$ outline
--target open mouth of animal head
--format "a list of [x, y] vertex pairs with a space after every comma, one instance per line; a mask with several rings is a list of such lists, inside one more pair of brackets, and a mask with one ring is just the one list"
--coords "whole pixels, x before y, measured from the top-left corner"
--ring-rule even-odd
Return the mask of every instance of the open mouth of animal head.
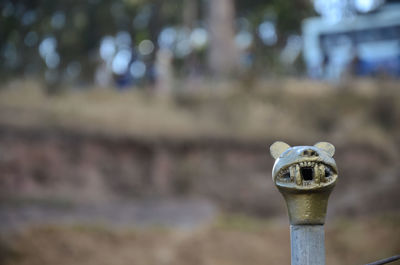
[[312, 186], [319, 186], [324, 184], [328, 184], [333, 183], [337, 176], [336, 170], [333, 167], [328, 165], [321, 162], [300, 162], [282, 168], [278, 173], [276, 178], [276, 182], [281, 184], [290, 183], [296, 184], [298, 186], [305, 186], [303, 187]]

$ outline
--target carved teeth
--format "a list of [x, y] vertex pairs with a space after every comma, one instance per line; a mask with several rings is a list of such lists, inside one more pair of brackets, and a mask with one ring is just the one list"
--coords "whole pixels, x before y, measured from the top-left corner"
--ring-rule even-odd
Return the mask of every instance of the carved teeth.
[[322, 182], [326, 182], [325, 170], [325, 166], [322, 164], [320, 164], [319, 167], [320, 174], [321, 176], [321, 180]]
[[321, 179], [323, 176], [322, 174], [324, 173], [320, 171], [320, 168], [318, 164], [317, 163], [314, 167], [314, 181], [316, 184], [320, 184]]
[[297, 185], [302, 185], [302, 178], [300, 172], [300, 167], [298, 164], [294, 166], [294, 178], [296, 182]]
[[291, 181], [293, 181], [295, 177], [295, 166], [291, 166], [290, 169], [290, 177]]
[[[283, 169], [278, 172], [277, 177], [279, 181], [289, 183], [294, 183], [298, 186], [308, 186], [314, 184], [319, 186], [323, 183], [328, 183], [333, 179], [329, 173], [326, 177], [326, 170], [330, 170], [330, 167], [318, 162], [299, 162]], [[300, 169], [304, 167], [313, 167], [313, 176], [312, 180], [304, 181]]]

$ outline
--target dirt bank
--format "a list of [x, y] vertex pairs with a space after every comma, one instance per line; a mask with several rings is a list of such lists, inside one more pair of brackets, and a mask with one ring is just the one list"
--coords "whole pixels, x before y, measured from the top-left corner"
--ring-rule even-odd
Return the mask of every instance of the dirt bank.
[[[253, 220], [248, 218], [241, 218], [235, 217], [222, 220], [208, 228], [193, 231], [169, 230], [161, 229], [133, 230], [109, 229], [104, 227], [72, 226], [63, 227], [55, 226], [37, 227], [17, 234], [0, 237], [0, 263], [6, 265], [38, 265], [63, 264], [88, 265], [92, 264], [101, 265], [112, 264], [123, 265], [127, 264], [204, 265], [281, 264], [290, 264], [290, 249], [289, 230], [286, 224]], [[364, 264], [397, 254], [399, 250], [400, 241], [399, 218], [392, 218], [343, 220], [332, 223], [327, 227], [326, 239], [327, 257], [327, 264], [335, 265], [340, 264]]]
[[[150, 142], [119, 138], [119, 139], [54, 130], [50, 131], [23, 130], [0, 127], [0, 145], [2, 152], [0, 163], [1, 180], [0, 187], [3, 200], [18, 197], [33, 198], [81, 201], [105, 201], [119, 199], [133, 199], [195, 196], [208, 198], [224, 209], [236, 211], [249, 212], [266, 216], [283, 215], [285, 207], [280, 195], [273, 186], [270, 173], [273, 161], [265, 147], [272, 142], [247, 144], [242, 142], [236, 142], [209, 140], [181, 142], [172, 142], [166, 141]], [[398, 190], [400, 180], [398, 166], [389, 153], [372, 145], [349, 143], [337, 146], [336, 158], [340, 171], [340, 178], [330, 203], [330, 214], [374, 214], [389, 211], [399, 211]]]
[[339, 168], [339, 181], [332, 196], [328, 214], [333, 216], [375, 214], [400, 210], [398, 191], [400, 187], [400, 104], [400, 91], [395, 83], [369, 81], [352, 83], [335, 87], [301, 80], [289, 81], [261, 83], [246, 92], [239, 87], [217, 90], [203, 89], [204, 93], [179, 93], [167, 98], [159, 98], [139, 92], [117, 93], [110, 91], [73, 92], [51, 97], [44, 95], [36, 83], [17, 82], [0, 91], [0, 192], [4, 201], [16, 197], [29, 199], [79, 201], [106, 201], [124, 199], [195, 197], [206, 198], [225, 210], [245, 212], [266, 216], [285, 215], [284, 202], [272, 184], [270, 173], [273, 163], [267, 147], [276, 140], [284, 140], [293, 145], [313, 144], [319, 141], [331, 141], [336, 147], [335, 158]]

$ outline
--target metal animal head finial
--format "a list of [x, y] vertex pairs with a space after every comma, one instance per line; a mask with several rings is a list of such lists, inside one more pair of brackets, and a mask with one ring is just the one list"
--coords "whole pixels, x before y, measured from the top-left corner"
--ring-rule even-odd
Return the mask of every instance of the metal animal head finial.
[[276, 159], [272, 172], [272, 177], [275, 184], [283, 195], [287, 203], [289, 214], [291, 224], [323, 224], [325, 219], [327, 204], [329, 196], [337, 180], [338, 174], [338, 170], [335, 161], [333, 157], [335, 149], [332, 144], [325, 142], [318, 143], [313, 146], [299, 146], [291, 147], [287, 144], [283, 142], [276, 142], [270, 146], [271, 155]]

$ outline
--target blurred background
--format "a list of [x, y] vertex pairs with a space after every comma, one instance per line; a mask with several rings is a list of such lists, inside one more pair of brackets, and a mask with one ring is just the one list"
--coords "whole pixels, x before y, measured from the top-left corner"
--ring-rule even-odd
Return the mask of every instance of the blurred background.
[[284, 200], [274, 186], [271, 177], [273, 161], [268, 148], [277, 139], [293, 145], [312, 145], [320, 141], [329, 141], [337, 147], [335, 157], [340, 173], [337, 185], [330, 199], [326, 226], [327, 264], [363, 264], [400, 253], [400, 86], [400, 1], [388, 0], [212, 0], [91, 0], [85, 1], [37, 0], [0, 0], [0, 203], [0, 264], [10, 265], [25, 264], [155, 264], [193, 265], [290, 264], [289, 224]]

